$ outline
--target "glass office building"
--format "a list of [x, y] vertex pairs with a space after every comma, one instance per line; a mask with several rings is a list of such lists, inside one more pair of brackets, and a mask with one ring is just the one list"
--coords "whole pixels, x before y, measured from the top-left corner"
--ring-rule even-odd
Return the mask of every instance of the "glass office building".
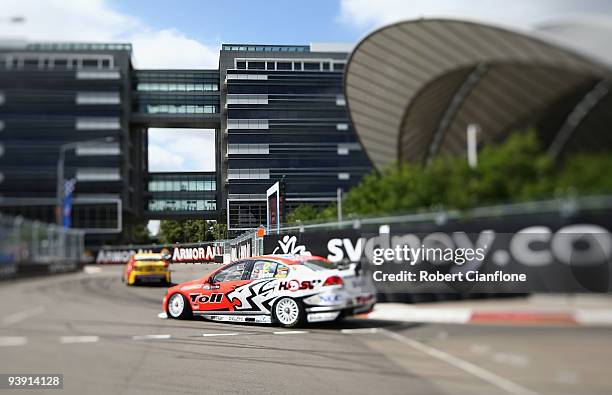
[[222, 120], [226, 143], [224, 170], [227, 185], [226, 207], [229, 230], [243, 230], [266, 224], [266, 189], [282, 178], [285, 183], [287, 212], [301, 204], [327, 205], [335, 201], [338, 187], [345, 191], [355, 184], [372, 168], [355, 136], [349, 123], [343, 93], [343, 72], [348, 52], [321, 51], [309, 46], [267, 46], [227, 44], [222, 47], [220, 59], [220, 71], [224, 84], [224, 103], [226, 115]]
[[[85, 229], [90, 243], [120, 240], [123, 227], [128, 223], [152, 219], [202, 218], [228, 222], [229, 229], [235, 232], [265, 224], [265, 192], [276, 180], [285, 179], [288, 209], [303, 203], [325, 205], [334, 201], [338, 187], [347, 190], [372, 169], [348, 121], [343, 93], [343, 71], [348, 51], [303, 45], [292, 46], [225, 44], [221, 47], [218, 70], [135, 70], [131, 63], [131, 46], [127, 44], [48, 43], [0, 44], [0, 212], [51, 222], [55, 221], [58, 158], [62, 145], [66, 152], [65, 177], [76, 179], [73, 226]], [[153, 127], [215, 129], [215, 172], [148, 173], [147, 130]]]

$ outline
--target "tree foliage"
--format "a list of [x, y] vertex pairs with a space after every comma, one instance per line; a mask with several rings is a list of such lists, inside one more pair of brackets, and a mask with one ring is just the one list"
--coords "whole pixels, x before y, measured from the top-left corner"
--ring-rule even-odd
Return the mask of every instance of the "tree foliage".
[[159, 239], [160, 242], [165, 244], [182, 243], [190, 243], [197, 242], [212, 241], [218, 238], [217, 236], [222, 235], [219, 231], [219, 224], [210, 221], [202, 220], [186, 220], [182, 221], [170, 220], [162, 220], [160, 224]]
[[[464, 156], [438, 156], [429, 165], [417, 164], [398, 164], [388, 167], [379, 174], [373, 173], [364, 177], [361, 182], [347, 193], [343, 202], [344, 217], [355, 216], [386, 215], [403, 212], [425, 211], [443, 207], [447, 209], [462, 209], [483, 205], [542, 199], [565, 195], [578, 194], [612, 193], [612, 177], [606, 176], [612, 169], [612, 156], [608, 154], [579, 154], [566, 157], [559, 165], [544, 151], [533, 129], [525, 132], [511, 134], [502, 144], [485, 146], [479, 151], [478, 166], [474, 169], [470, 168]], [[302, 205], [288, 215], [288, 222], [319, 220], [332, 220], [336, 218], [335, 204], [318, 211], [312, 206]]]

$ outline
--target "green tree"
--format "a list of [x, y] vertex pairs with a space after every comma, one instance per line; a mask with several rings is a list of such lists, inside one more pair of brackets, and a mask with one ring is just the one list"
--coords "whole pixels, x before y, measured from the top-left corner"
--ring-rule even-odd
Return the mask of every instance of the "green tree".
[[315, 206], [307, 204], [302, 204], [298, 206], [287, 215], [286, 221], [288, 224], [292, 224], [301, 221], [303, 222], [316, 220], [319, 214], [319, 210]]
[[186, 220], [182, 221], [168, 220], [162, 220], [160, 226], [159, 239], [161, 243], [169, 244], [176, 243], [188, 243], [208, 241], [208, 225], [206, 220]]
[[211, 234], [212, 234], [214, 240], [222, 240], [227, 238], [227, 228], [226, 224], [220, 223], [214, 223], [212, 226]]
[[147, 223], [127, 223], [124, 232], [124, 243], [129, 244], [149, 244], [151, 241], [151, 237], [147, 227]]
[[[405, 163], [391, 166], [378, 173], [369, 174], [347, 193], [343, 202], [343, 217], [382, 215], [419, 211], [428, 211], [442, 207], [446, 209], [463, 209], [483, 205], [553, 198], [558, 195], [612, 193], [612, 177], [606, 177], [612, 168], [612, 157], [609, 153], [569, 155], [560, 163], [556, 163], [543, 149], [534, 130], [511, 134], [502, 144], [485, 146], [479, 151], [478, 166], [474, 169], [470, 168], [464, 156], [438, 156], [429, 165]], [[301, 206], [289, 215], [289, 222], [319, 220], [333, 221], [336, 217], [336, 207], [334, 203], [320, 211], [310, 206]]]

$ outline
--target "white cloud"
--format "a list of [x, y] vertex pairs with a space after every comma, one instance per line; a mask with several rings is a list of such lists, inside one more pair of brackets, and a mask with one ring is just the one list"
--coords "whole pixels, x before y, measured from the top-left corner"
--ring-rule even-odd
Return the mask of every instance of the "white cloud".
[[7, 39], [38, 41], [79, 41], [102, 42], [133, 42], [135, 66], [142, 68], [206, 68], [217, 67], [218, 59], [218, 45], [207, 46], [173, 28], [155, 29], [143, 23], [138, 18], [115, 11], [106, 0], [2, 0], [2, 15], [25, 17], [25, 23], [20, 24], [0, 23], [0, 38]]
[[149, 171], [155, 172], [164, 171], [215, 171], [215, 137], [214, 130], [204, 129], [162, 128], [149, 128]]
[[528, 29], [540, 22], [550, 19], [578, 13], [598, 13], [602, 11], [609, 13], [612, 9], [612, 2], [601, 0], [516, 0], [510, 2], [498, 0], [399, 0], [341, 0], [341, 11], [338, 19], [344, 23], [361, 28], [373, 28], [402, 20], [424, 18], [457, 18], [480, 21], [522, 29]]
[[160, 220], [150, 220], [149, 222], [148, 220], [147, 228], [151, 236], [156, 236], [159, 234], [160, 226]]

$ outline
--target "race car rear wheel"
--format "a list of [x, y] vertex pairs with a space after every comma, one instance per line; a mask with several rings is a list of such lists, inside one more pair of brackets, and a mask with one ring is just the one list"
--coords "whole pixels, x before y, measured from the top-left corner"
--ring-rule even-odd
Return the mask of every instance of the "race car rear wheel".
[[192, 315], [191, 307], [186, 299], [183, 295], [179, 293], [175, 293], [168, 299], [167, 306], [167, 313], [170, 318], [177, 319], [186, 319], [191, 317]]
[[283, 297], [277, 301], [274, 307], [274, 316], [277, 322], [281, 325], [288, 328], [297, 326], [303, 322], [305, 313], [302, 305], [297, 301], [291, 298], [287, 297]]

